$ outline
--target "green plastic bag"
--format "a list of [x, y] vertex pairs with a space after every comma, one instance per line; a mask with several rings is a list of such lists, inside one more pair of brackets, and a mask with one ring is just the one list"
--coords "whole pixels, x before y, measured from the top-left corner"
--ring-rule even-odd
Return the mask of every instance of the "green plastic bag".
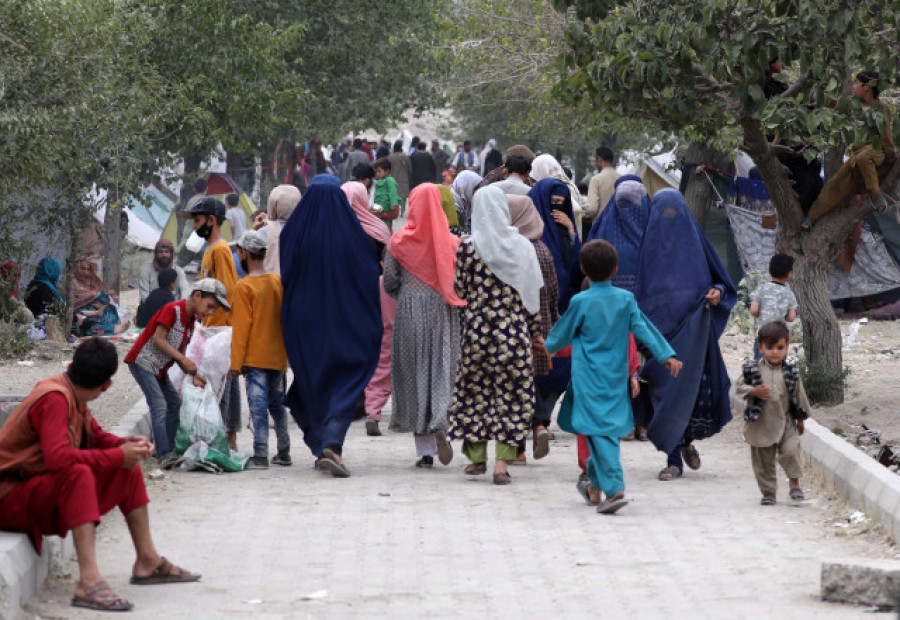
[[175, 450], [176, 454], [212, 463], [226, 472], [243, 471], [250, 455], [231, 451], [228, 446], [226, 427], [222, 420], [218, 400], [209, 385], [200, 388], [186, 382], [182, 391], [182, 403], [180, 411], [180, 423], [175, 439]]

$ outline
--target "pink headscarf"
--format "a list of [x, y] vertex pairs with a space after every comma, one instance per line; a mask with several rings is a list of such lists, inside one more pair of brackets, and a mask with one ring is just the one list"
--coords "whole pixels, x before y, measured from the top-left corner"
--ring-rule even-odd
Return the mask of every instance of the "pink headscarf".
[[448, 222], [441, 203], [441, 195], [436, 184], [424, 183], [413, 189], [409, 196], [408, 223], [393, 236], [387, 248], [393, 258], [408, 271], [440, 294], [448, 305], [463, 306], [467, 303], [458, 297], [454, 289], [457, 250], [461, 240], [449, 232]]
[[283, 226], [282, 222], [288, 219], [301, 199], [301, 193], [295, 185], [279, 185], [272, 189], [269, 195], [267, 203], [267, 210], [268, 222], [266, 226], [267, 250], [264, 265], [265, 270], [280, 275], [280, 236]]
[[383, 221], [374, 215], [369, 206], [369, 195], [365, 186], [361, 182], [352, 181], [343, 184], [342, 188], [364, 231], [373, 239], [385, 245], [391, 240], [391, 232]]

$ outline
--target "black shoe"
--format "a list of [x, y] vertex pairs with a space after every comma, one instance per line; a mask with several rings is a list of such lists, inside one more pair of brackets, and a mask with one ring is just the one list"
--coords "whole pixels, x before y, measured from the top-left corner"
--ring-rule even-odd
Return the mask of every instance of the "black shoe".
[[367, 436], [381, 436], [382, 434], [381, 430], [380, 430], [378, 421], [370, 418], [367, 419], [365, 424]]
[[284, 452], [279, 452], [271, 459], [271, 463], [284, 466], [292, 466], [292, 460], [288, 451], [282, 451]]
[[245, 466], [245, 470], [262, 469], [268, 469], [269, 465], [268, 459], [266, 457], [262, 457], [252, 456], [248, 461]]
[[430, 469], [433, 468], [434, 462], [433, 456], [422, 456], [416, 463], [416, 468], [426, 468]]

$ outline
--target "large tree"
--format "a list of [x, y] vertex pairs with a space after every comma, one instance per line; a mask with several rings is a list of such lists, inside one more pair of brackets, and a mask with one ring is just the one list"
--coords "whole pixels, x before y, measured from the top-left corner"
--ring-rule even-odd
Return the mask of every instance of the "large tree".
[[[727, 151], [738, 147], [747, 151], [755, 161], [772, 196], [778, 216], [777, 248], [796, 257], [793, 285], [799, 299], [804, 321], [806, 358], [813, 368], [837, 378], [842, 370], [840, 330], [826, 292], [827, 273], [853, 226], [873, 210], [868, 199], [834, 210], [820, 220], [810, 233], [801, 233], [802, 212], [778, 154], [792, 145], [809, 144], [809, 157], [836, 145], [852, 144], [884, 129], [882, 115], [860, 105], [858, 100], [841, 96], [850, 75], [862, 68], [878, 67], [882, 74], [881, 91], [887, 90], [897, 72], [900, 17], [896, 1], [880, 0], [852, 4], [837, 0], [705, 0], [642, 0], [628, 3], [600, 0], [557, 0], [556, 5], [575, 17], [567, 33], [559, 94], [570, 100], [586, 100], [611, 112], [648, 120], [674, 132]], [[781, 58], [797, 77], [785, 95], [766, 100], [762, 86], [770, 60]], [[820, 398], [833, 404], [844, 399], [840, 381]], [[766, 134], [777, 136], [771, 143]]]

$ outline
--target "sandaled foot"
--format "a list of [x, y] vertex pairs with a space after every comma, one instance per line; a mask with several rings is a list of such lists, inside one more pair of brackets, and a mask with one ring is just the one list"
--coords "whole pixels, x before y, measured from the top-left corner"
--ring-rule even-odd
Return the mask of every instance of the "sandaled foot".
[[316, 468], [327, 472], [338, 478], [346, 478], [350, 476], [350, 472], [339, 459], [339, 458], [331, 449], [325, 449], [315, 463]]
[[382, 436], [378, 421], [373, 419], [367, 419], [365, 424], [366, 432], [367, 436]]
[[581, 495], [588, 506], [595, 506], [599, 503], [599, 499], [596, 500], [591, 497], [591, 490], [593, 490], [588, 480], [579, 479], [576, 485], [576, 488]]
[[638, 441], [644, 442], [648, 441], [647, 430], [645, 427], [637, 427], [635, 433], [635, 439]]
[[508, 485], [512, 483], [511, 476], [506, 472], [501, 473], [493, 473], [493, 484], [498, 485]]
[[533, 443], [533, 455], [535, 459], [541, 459], [547, 456], [549, 452], [549, 431], [543, 427], [539, 429], [535, 429]]
[[482, 475], [486, 474], [486, 463], [472, 463], [465, 468], [464, 473], [467, 475], [473, 476]]
[[776, 503], [776, 497], [773, 495], [764, 495], [759, 503], [763, 506], [774, 506]]
[[674, 466], [668, 466], [659, 472], [658, 476], [658, 480], [663, 481], [669, 481], [673, 480], [682, 476], [682, 470]]
[[698, 470], [701, 466], [701, 462], [699, 452], [691, 445], [681, 446], [681, 455], [686, 465], [693, 470]]
[[453, 455], [453, 450], [446, 433], [444, 430], [437, 430], [435, 433], [438, 451], [438, 458], [441, 463], [446, 466], [452, 461]]
[[636, 436], [636, 432], [634, 428], [633, 428], [631, 432], [627, 435], [621, 438], [621, 441], [631, 441], [635, 440]]
[[527, 458], [524, 452], [520, 454], [518, 454], [516, 459], [512, 461], [508, 461], [509, 464], [519, 466], [523, 466], [527, 465]]
[[790, 496], [791, 500], [797, 501], [801, 501], [805, 500], [805, 496], [803, 492], [800, 488], [790, 488]]
[[160, 563], [150, 575], [145, 576], [131, 575], [130, 583], [134, 585], [153, 585], [169, 583], [187, 583], [199, 581], [202, 575], [194, 574], [171, 563], [163, 556]]
[[601, 514], [613, 514], [622, 508], [626, 506], [629, 502], [625, 499], [624, 492], [620, 492], [611, 497], [604, 500], [597, 505], [597, 512]]
[[77, 587], [71, 602], [71, 606], [89, 609], [97, 611], [129, 611], [133, 609], [133, 604], [115, 594], [106, 581], [101, 580], [91, 588], [84, 590], [82, 594], [79, 593]]

